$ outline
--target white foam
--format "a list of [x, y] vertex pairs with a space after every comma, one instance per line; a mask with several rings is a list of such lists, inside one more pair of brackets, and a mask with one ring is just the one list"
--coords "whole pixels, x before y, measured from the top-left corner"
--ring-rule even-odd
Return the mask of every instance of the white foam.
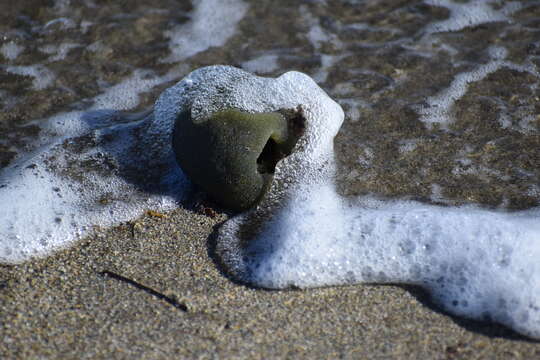
[[53, 29], [53, 32], [55, 28], [56, 28], [60, 30], [66, 30], [71, 29], [76, 27], [75, 23], [72, 19], [64, 17], [62, 17], [51, 20], [45, 24], [44, 25], [44, 29], [49, 30]]
[[399, 151], [402, 155], [403, 154], [413, 151], [417, 148], [418, 144], [418, 139], [406, 139], [408, 140], [403, 140], [399, 142]]
[[[257, 207], [226, 222], [219, 231], [216, 250], [231, 275], [250, 284], [271, 288], [304, 287], [371, 282], [416, 284], [425, 287], [443, 308], [455, 314], [476, 318], [491, 318], [531, 337], [540, 337], [540, 209], [511, 213], [484, 210], [474, 207], [437, 207], [410, 201], [381, 201], [371, 198], [343, 199], [336, 193], [332, 180], [335, 174], [333, 140], [343, 120], [343, 110], [306, 75], [291, 71], [275, 79], [256, 77], [233, 67], [213, 66], [194, 71], [176, 85], [164, 91], [155, 104], [153, 116], [133, 123], [96, 127], [88, 133], [96, 144], [77, 152], [69, 152], [69, 140], [78, 145], [78, 140], [68, 139], [8, 169], [1, 177], [0, 202], [9, 206], [0, 208], [0, 255], [3, 262], [21, 261], [37, 254], [42, 255], [66, 244], [87, 232], [90, 225], [108, 225], [136, 216], [147, 206], [156, 206], [159, 210], [174, 205], [174, 189], [182, 187], [182, 174], [174, 164], [171, 147], [172, 126], [179, 114], [189, 108], [194, 119], [202, 119], [217, 111], [231, 107], [251, 112], [262, 112], [301, 108], [306, 120], [305, 129], [292, 154], [278, 163], [271, 188]], [[46, 159], [59, 169], [78, 170], [77, 161], [97, 160], [110, 157], [122, 166], [138, 166], [138, 171], [152, 173], [153, 169], [169, 166], [159, 191], [153, 195], [137, 190], [115, 172], [104, 174], [81, 167], [83, 182], [58, 174], [46, 166]], [[96, 205], [104, 194], [112, 198], [112, 203]], [[132, 152], [133, 146], [144, 149], [144, 154]], [[133, 130], [144, 136], [137, 142]], [[100, 141], [112, 137], [115, 141]]]
[[8, 66], [4, 69], [11, 73], [26, 76], [30, 76], [34, 78], [33, 83], [33, 88], [36, 90], [42, 90], [52, 85], [55, 79], [55, 74], [49, 69], [43, 65], [37, 64], [38, 65], [22, 66]]
[[[114, 122], [123, 116], [106, 108], [126, 110], [138, 105], [138, 95], [154, 86], [174, 79], [184, 72], [185, 66], [179, 66], [160, 78], [146, 71], [136, 70], [129, 79], [108, 89], [102, 94], [90, 100], [93, 104], [90, 109], [59, 114], [52, 117], [47, 122], [36, 150], [20, 159], [0, 173], [0, 203], [9, 205], [0, 208], [0, 260], [9, 263], [24, 261], [34, 256], [42, 256], [72, 243], [80, 237], [88, 234], [92, 225], [108, 226], [140, 215], [145, 209], [164, 210], [174, 205], [181, 196], [185, 186], [183, 175], [175, 163], [169, 139], [173, 122], [160, 126], [151, 124], [153, 117], [148, 117], [145, 121], [118, 125]], [[240, 0], [201, 0], [196, 2], [191, 21], [170, 31], [172, 54], [167, 61], [179, 61], [213, 46], [221, 46], [233, 35], [237, 24], [247, 10], [247, 6]], [[141, 192], [139, 187], [115, 173], [105, 176], [103, 171], [84, 170], [83, 161], [93, 161], [99, 164], [101, 170], [107, 165], [105, 159], [116, 164], [120, 170], [127, 168], [137, 168], [139, 173], [145, 173], [149, 169], [168, 169], [155, 184], [161, 191], [152, 195]], [[34, 77], [34, 89], [39, 90], [46, 89], [54, 80], [54, 74], [43, 65], [27, 66], [10, 66], [5, 69], [13, 73]], [[96, 145], [79, 153], [69, 150], [70, 137], [74, 138], [92, 135]], [[68, 29], [76, 26], [70, 18], [57, 18], [44, 25], [45, 29], [61, 28]], [[71, 180], [59, 171], [63, 168], [81, 168], [83, 180]], [[68, 44], [55, 49], [49, 48], [43, 50], [56, 54], [49, 60], [54, 61], [64, 57], [72, 46]], [[149, 128], [149, 138], [138, 138], [132, 134], [142, 128]], [[138, 151], [140, 158], [130, 158], [129, 153], [134, 146], [144, 147]], [[112, 197], [112, 203], [103, 204], [98, 200]], [[70, 2], [59, 1], [59, 8], [67, 6]], [[104, 134], [113, 139], [104, 141]], [[45, 164], [56, 164], [52, 169]]]
[[238, 23], [247, 11], [248, 5], [241, 0], [197, 0], [193, 3], [195, 7], [192, 13], [190, 21], [185, 24], [179, 25], [168, 31], [164, 35], [170, 38], [169, 47], [172, 53], [163, 61], [167, 62], [178, 62], [206, 50], [211, 47], [216, 47], [224, 45], [228, 39], [234, 35]]
[[[165, 159], [149, 162], [142, 157], [138, 165], [134, 159], [126, 159], [126, 153], [132, 150], [127, 141], [135, 141], [131, 131], [133, 126], [120, 129], [105, 129], [94, 132], [98, 142], [102, 135], [115, 136], [114, 141], [80, 153], [71, 153], [64, 148], [69, 141], [56, 145], [25, 159], [4, 170], [0, 179], [0, 199], [3, 205], [0, 209], [0, 263], [18, 263], [36, 256], [42, 256], [67, 246], [79, 238], [89, 234], [93, 226], [109, 226], [138, 217], [147, 209], [165, 210], [175, 208], [177, 197], [174, 192], [181, 194], [183, 177], [173, 165], [175, 160]], [[120, 169], [139, 167], [139, 171], [164, 164], [171, 169], [156, 187], [162, 189], [162, 194], [145, 194], [141, 197], [139, 188], [113, 171], [108, 176], [99, 171], [81, 167], [79, 174], [84, 180], [76, 180], [67, 176], [62, 169], [73, 169], [86, 161], [100, 164], [102, 170], [107, 168], [106, 161], [118, 161]], [[177, 185], [175, 190], [171, 184]], [[52, 162], [54, 167], [48, 167]]]
[[[183, 174], [176, 165], [170, 144], [161, 143], [145, 137], [144, 128], [149, 127], [153, 119], [152, 113], [139, 116], [125, 117], [116, 110], [126, 110], [138, 105], [140, 93], [177, 77], [186, 69], [180, 65], [161, 77], [147, 71], [135, 71], [129, 79], [110, 88], [104, 93], [92, 99], [93, 106], [85, 111], [75, 111], [55, 115], [49, 119], [41, 134], [36, 150], [22, 157], [0, 172], [0, 239], [0, 263], [17, 263], [35, 256], [43, 256], [69, 245], [78, 239], [89, 234], [94, 226], [109, 226], [138, 217], [147, 209], [163, 211], [176, 207], [187, 185]], [[152, 168], [153, 184], [143, 184], [121, 174], [130, 172], [145, 174]], [[154, 152], [147, 151], [145, 143], [151, 144]], [[153, 189], [149, 192], [142, 190], [149, 186]], [[169, 135], [156, 134], [159, 139]]]
[[343, 45], [339, 39], [335, 34], [330, 33], [323, 28], [320, 23], [319, 19], [314, 16], [309, 10], [307, 6], [303, 5], [299, 9], [302, 17], [309, 27], [309, 31], [305, 34], [307, 38], [314, 48], [318, 50], [326, 43], [331, 42], [335, 47], [341, 48]]
[[319, 24], [317, 24], [312, 26], [307, 34], [308, 39], [313, 45], [316, 49], [320, 49], [320, 48], [324, 43], [329, 41], [330, 40], [330, 36], [325, 32]]
[[5, 58], [9, 60], [14, 60], [24, 51], [25, 47], [16, 43], [17, 42], [11, 41], [10, 42], [4, 43], [1, 48], [0, 46], [0, 51]]
[[[271, 288], [303, 287], [372, 282], [418, 284], [429, 290], [440, 305], [452, 313], [479, 319], [486, 318], [505, 324], [526, 335], [540, 337], [540, 234], [540, 209], [511, 213], [484, 210], [474, 207], [437, 207], [410, 201], [380, 201], [371, 198], [343, 199], [336, 193], [332, 180], [335, 169], [333, 158], [333, 139], [343, 119], [343, 111], [307, 77], [298, 73], [288, 73], [274, 80], [261, 79], [230, 68], [213, 67], [196, 71], [182, 82], [164, 93], [156, 104], [156, 114], [166, 123], [175, 118], [182, 109], [191, 108], [192, 116], [205, 116], [221, 108], [230, 106], [248, 111], [270, 111], [282, 108], [294, 108], [301, 103], [307, 122], [305, 132], [292, 155], [277, 164], [274, 184], [257, 207], [226, 222], [219, 231], [216, 250], [232, 276], [253, 285]], [[434, 187], [434, 197], [440, 197], [438, 190]]]
[[[338, 197], [331, 185], [323, 184], [294, 193], [286, 206], [270, 219], [263, 229], [236, 258], [236, 266], [244, 280], [256, 285], [272, 288], [283, 288], [292, 286], [305, 287], [363, 282], [416, 284], [425, 287], [443, 308], [455, 314], [480, 319], [488, 317], [533, 337], [540, 337], [540, 264], [537, 260], [540, 255], [540, 213], [537, 209], [525, 212], [511, 214], [471, 208], [450, 208], [430, 206], [412, 202], [380, 202], [361, 198], [355, 203], [348, 203]], [[244, 219], [240, 218], [227, 225], [222, 236], [231, 236]]]
[[279, 67], [277, 60], [278, 60], [278, 55], [268, 54], [267, 55], [263, 55], [248, 61], [242, 63], [242, 68], [247, 71], [254, 73], [261, 74], [267, 74], [272, 72], [278, 69]]
[[450, 0], [425, 0], [426, 4], [434, 6], [445, 7], [450, 11], [450, 15], [448, 19], [429, 24], [425, 29], [426, 33], [433, 33], [453, 31], [458, 31], [468, 27], [472, 27], [486, 23], [503, 21], [510, 22], [509, 16], [520, 9], [523, 5], [518, 1], [506, 2], [499, 10], [493, 7], [498, 4], [491, 0], [475, 0], [464, 2], [458, 2]]
[[[97, 126], [96, 122], [89, 124], [81, 118], [90, 111], [98, 111], [101, 123], [98, 126], [110, 125], [119, 116], [115, 115], [117, 110], [128, 110], [138, 106], [140, 99], [140, 94], [150, 90], [154, 87], [179, 77], [187, 72], [188, 67], [185, 65], [179, 65], [174, 67], [168, 72], [162, 76], [156, 76], [152, 71], [146, 70], [136, 70], [127, 78], [123, 81], [106, 89], [103, 93], [85, 101], [92, 104], [89, 108], [84, 111], [74, 111], [53, 115], [47, 120], [45, 124], [41, 124], [42, 129], [47, 133], [53, 135], [61, 135], [63, 138], [68, 137], [75, 137], [92, 129], [92, 126]], [[110, 117], [106, 114], [110, 112]]]
[[449, 87], [441, 91], [437, 94], [426, 99], [427, 106], [422, 107], [418, 109], [420, 116], [420, 120], [429, 125], [436, 123], [440, 124], [442, 128], [446, 129], [453, 119], [451, 114], [453, 106], [466, 92], [470, 83], [482, 80], [490, 74], [500, 69], [505, 64], [504, 59], [506, 56], [506, 50], [503, 48], [492, 47], [490, 54], [492, 59], [488, 63], [478, 66], [471, 71], [457, 74]]
[[59, 45], [47, 45], [39, 49], [44, 53], [52, 55], [48, 58], [48, 62], [53, 62], [62, 60], [66, 57], [70, 50], [81, 46], [80, 44], [72, 43], [63, 43]]
[[326, 81], [331, 67], [347, 56], [343, 54], [337, 55], [330, 55], [322, 54], [320, 58], [321, 62], [321, 66], [313, 75], [313, 79], [319, 83], [323, 83]]
[[[82, 22], [81, 20], [80, 26], [81, 32], [82, 34], [86, 34], [89, 30], [94, 24], [93, 22], [84, 20]], [[86, 5], [89, 7], [92, 7], [90, 6]], [[95, 4], [94, 7], [96, 7]]]
[[[418, 107], [417, 110], [420, 116], [420, 120], [432, 127], [434, 123], [438, 123], [442, 129], [448, 129], [448, 125], [453, 121], [453, 117], [452, 113], [455, 102], [465, 95], [468, 89], [469, 84], [483, 80], [489, 75], [503, 68], [506, 68], [521, 72], [526, 72], [538, 77], [540, 76], [534, 65], [527, 63], [519, 65], [505, 60], [507, 53], [507, 49], [500, 47], [493, 46], [488, 49], [490, 59], [487, 63], [476, 66], [473, 70], [457, 74], [454, 78], [449, 87], [426, 99], [426, 106]], [[502, 122], [503, 127], [508, 125], [503, 117]], [[522, 129], [529, 130], [523, 124]]]
[[108, 88], [104, 93], [97, 96], [93, 99], [94, 103], [91, 109], [113, 108], [119, 110], [126, 110], [137, 106], [139, 102], [139, 94], [149, 90], [157, 85], [170, 81], [178, 77], [185, 72], [187, 66], [177, 66], [172, 69], [163, 76], [155, 76], [153, 71], [147, 70], [142, 70], [138, 69], [133, 72], [130, 77], [120, 83]]

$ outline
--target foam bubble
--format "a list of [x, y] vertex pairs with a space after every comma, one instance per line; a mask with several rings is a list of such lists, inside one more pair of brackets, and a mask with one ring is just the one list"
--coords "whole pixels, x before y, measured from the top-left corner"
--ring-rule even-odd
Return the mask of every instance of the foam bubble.
[[57, 28], [57, 29], [62, 30], [66, 30], [71, 29], [76, 27], [75, 23], [72, 19], [64, 17], [62, 17], [51, 20], [44, 25], [44, 29], [49, 30]]
[[270, 54], [271, 55], [263, 55], [248, 61], [242, 63], [242, 68], [249, 72], [263, 74], [271, 73], [279, 68], [278, 62], [278, 56]]
[[527, 72], [536, 76], [540, 76], [533, 65], [528, 63], [521, 66], [505, 60], [507, 53], [507, 49], [500, 47], [493, 46], [488, 49], [490, 60], [486, 63], [478, 66], [470, 71], [457, 74], [454, 78], [449, 87], [426, 99], [426, 105], [417, 109], [420, 116], [420, 120], [430, 126], [436, 123], [438, 123], [442, 129], [447, 129], [449, 124], [453, 121], [452, 111], [455, 102], [465, 95], [468, 89], [469, 84], [483, 80], [489, 75], [504, 67], [521, 72]]
[[[286, 207], [277, 213], [235, 258], [236, 275], [253, 284], [270, 288], [303, 287], [369, 282], [384, 283], [403, 283], [420, 285], [429, 290], [436, 302], [452, 313], [478, 319], [489, 319], [500, 322], [533, 337], [540, 337], [540, 265], [537, 260], [540, 255], [540, 213], [539, 209], [513, 214], [481, 210], [477, 208], [448, 208], [431, 206], [413, 202], [381, 202], [364, 198], [351, 203], [339, 198], [331, 186], [325, 184], [317, 187], [305, 188], [292, 196]], [[224, 236], [231, 236], [242, 223], [237, 219], [226, 225]]]
[[52, 85], [55, 79], [55, 74], [51, 70], [46, 67], [42, 65], [38, 64], [39, 65], [21, 66], [8, 66], [4, 69], [7, 71], [14, 74], [26, 76], [30, 76], [34, 78], [33, 83], [33, 88], [36, 90], [42, 90]]
[[[148, 159], [134, 144], [141, 124], [133, 123], [96, 129], [78, 138], [67, 139], [27, 157], [4, 170], [0, 179], [0, 200], [4, 204], [0, 209], [0, 261], [6, 263], [17, 263], [35, 256], [42, 256], [70, 244], [77, 239], [88, 234], [93, 226], [109, 226], [140, 216], [145, 209], [165, 210], [175, 208], [184, 186], [183, 174], [174, 166], [174, 157]], [[167, 169], [153, 183], [154, 193], [142, 191], [149, 186], [131, 173], [145, 174], [146, 169], [162, 167]]]
[[190, 21], [185, 24], [179, 25], [164, 34], [171, 39], [169, 45], [172, 54], [163, 61], [167, 62], [178, 62], [206, 50], [211, 47], [223, 46], [226, 42], [235, 32], [237, 23], [242, 19], [248, 8], [247, 4], [240, 0], [199, 0], [194, 3], [195, 7], [192, 13]]
[[9, 60], [14, 60], [24, 51], [25, 47], [18, 44], [13, 41], [11, 41], [4, 44], [0, 47], [0, 51], [5, 58]]
[[62, 60], [66, 57], [70, 50], [81, 46], [80, 44], [72, 43], [63, 43], [59, 45], [47, 45], [40, 48], [41, 51], [52, 56], [49, 57], [48, 62], [53, 62]]
[[478, 0], [463, 2], [458, 2], [450, 0], [426, 0], [425, 3], [429, 5], [444, 7], [450, 10], [450, 15], [448, 19], [428, 25], [425, 30], [428, 33], [433, 33], [453, 31], [458, 31], [469, 27], [473, 27], [481, 24], [500, 21], [509, 22], [510, 20], [509, 16], [520, 9], [523, 5], [518, 1], [507, 2], [499, 9], [494, 8], [494, 2], [490, 0]]
[[108, 108], [112, 108], [120, 110], [126, 110], [137, 106], [139, 102], [139, 94], [149, 90], [155, 86], [173, 80], [185, 72], [187, 66], [179, 66], [173, 68], [163, 76], [155, 76], [153, 71], [137, 69], [125, 80], [107, 89], [104, 93], [97, 96], [93, 99], [93, 106], [89, 109], [94, 110]]
[[[540, 338], [540, 264], [537, 260], [540, 255], [540, 209], [511, 213], [484, 210], [476, 207], [438, 207], [410, 201], [381, 201], [371, 198], [343, 199], [336, 193], [332, 180], [335, 169], [333, 158], [333, 138], [343, 119], [343, 111], [308, 78], [297, 73], [288, 73], [274, 80], [252, 77], [240, 72], [216, 67], [199, 71], [160, 98], [159, 107], [166, 116], [174, 117], [183, 106], [189, 106], [195, 116], [205, 116], [221, 106], [231, 106], [247, 111], [267, 111], [301, 105], [306, 117], [306, 130], [292, 155], [277, 164], [274, 184], [257, 207], [226, 222], [219, 231], [217, 252], [231, 275], [250, 284], [270, 288], [306, 287], [358, 283], [403, 283], [420, 285], [431, 292], [436, 302], [451, 313], [478, 319], [489, 319], [505, 324], [526, 335]], [[172, 103], [173, 93], [184, 98], [182, 105]]]
[[[172, 80], [185, 70], [180, 65], [161, 77], [147, 71], [135, 71], [131, 77], [91, 100], [95, 104], [89, 110], [57, 114], [49, 119], [43, 129], [40, 141], [33, 152], [18, 159], [0, 173], [0, 201], [3, 205], [0, 209], [0, 263], [17, 263], [38, 256], [43, 256], [64, 247], [89, 234], [94, 226], [109, 226], [138, 217], [147, 209], [162, 211], [176, 207], [188, 184], [181, 170], [177, 167], [170, 145], [148, 138], [146, 130], [154, 120], [153, 112], [149, 111], [138, 114], [122, 114], [118, 110], [138, 106], [139, 94], [159, 84]], [[166, 138], [167, 134], [152, 134], [159, 139]], [[147, 151], [151, 143], [153, 152]]]
[[[229, 273], [237, 279], [258, 286], [271, 288], [306, 287], [358, 283], [403, 283], [420, 285], [430, 291], [435, 301], [451, 313], [478, 319], [490, 319], [507, 325], [528, 336], [540, 338], [540, 209], [517, 212], [490, 211], [474, 207], [438, 207], [411, 201], [383, 201], [368, 197], [345, 199], [336, 193], [333, 182], [336, 169], [333, 151], [333, 139], [342, 124], [344, 115], [340, 106], [332, 100], [305, 74], [290, 71], [275, 79], [256, 77], [233, 67], [213, 66], [194, 71], [176, 85], [164, 91], [155, 104], [154, 111], [136, 120], [120, 123], [86, 115], [89, 125], [77, 138], [64, 138], [9, 167], [0, 178], [0, 203], [9, 205], [0, 208], [0, 258], [2, 262], [17, 262], [62, 247], [88, 232], [92, 225], [109, 225], [137, 216], [146, 208], [168, 209], [181, 197], [185, 183], [182, 173], [175, 164], [170, 144], [174, 122], [181, 112], [189, 109], [194, 119], [203, 119], [220, 110], [234, 108], [249, 112], [269, 112], [281, 109], [300, 109], [306, 121], [304, 133], [295, 146], [293, 153], [277, 164], [273, 183], [258, 206], [227, 221], [218, 232], [217, 253]], [[148, 175], [157, 185], [157, 191], [147, 192], [144, 186], [150, 180], [129, 177], [132, 173]]]
[[304, 20], [307, 24], [309, 26], [309, 30], [306, 35], [307, 39], [312, 45], [316, 49], [320, 49], [323, 44], [331, 41], [334, 46], [341, 48], [342, 46], [341, 42], [337, 36], [328, 32], [322, 27], [318, 18], [317, 18], [309, 11], [307, 6], [303, 5], [300, 8], [300, 13]]

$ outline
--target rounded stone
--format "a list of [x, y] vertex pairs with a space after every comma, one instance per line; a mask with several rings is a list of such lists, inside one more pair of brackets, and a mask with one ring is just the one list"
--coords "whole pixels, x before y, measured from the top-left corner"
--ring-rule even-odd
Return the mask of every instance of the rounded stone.
[[243, 210], [255, 205], [270, 185], [275, 166], [278, 161], [289, 154], [294, 146], [296, 139], [285, 115], [279, 112], [265, 113], [247, 113], [232, 108], [214, 113], [207, 119], [193, 119], [189, 110], [182, 112], [176, 120], [173, 136], [173, 146], [177, 161], [190, 180], [200, 187], [222, 206], [237, 210]]

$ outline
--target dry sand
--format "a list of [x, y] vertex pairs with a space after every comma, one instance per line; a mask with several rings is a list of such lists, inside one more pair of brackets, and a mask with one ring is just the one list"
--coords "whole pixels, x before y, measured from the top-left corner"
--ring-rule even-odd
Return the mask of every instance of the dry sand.
[[527, 340], [497, 325], [483, 324], [447, 316], [430, 305], [426, 295], [417, 289], [394, 286], [363, 285], [291, 291], [270, 291], [250, 288], [233, 282], [222, 273], [212, 258], [212, 234], [216, 226], [227, 217], [220, 213], [213, 217], [194, 210], [179, 209], [164, 215], [150, 213], [135, 221], [107, 230], [98, 230], [96, 235], [81, 241], [74, 247], [47, 258], [15, 266], [0, 267], [1, 359], [151, 359], [214, 358], [309, 358], [326, 359], [345, 358], [478, 359], [540, 358], [540, 344]]

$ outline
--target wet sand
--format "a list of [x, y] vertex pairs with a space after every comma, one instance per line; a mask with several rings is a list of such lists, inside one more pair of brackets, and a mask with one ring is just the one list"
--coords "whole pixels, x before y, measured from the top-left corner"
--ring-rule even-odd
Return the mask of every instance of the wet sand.
[[168, 214], [148, 213], [139, 219], [108, 230], [98, 230], [95, 235], [81, 241], [75, 246], [46, 259], [36, 260], [21, 265], [0, 267], [0, 285], [1, 333], [0, 359], [33, 359], [37, 358], [80, 359], [266, 358], [317, 358], [482, 359], [540, 359], [540, 345], [499, 326], [465, 320], [443, 314], [432, 305], [426, 295], [417, 289], [394, 286], [364, 285], [303, 290], [271, 291], [250, 288], [233, 282], [222, 273], [212, 257], [212, 235], [217, 225], [226, 218], [226, 214], [180, 208]]

